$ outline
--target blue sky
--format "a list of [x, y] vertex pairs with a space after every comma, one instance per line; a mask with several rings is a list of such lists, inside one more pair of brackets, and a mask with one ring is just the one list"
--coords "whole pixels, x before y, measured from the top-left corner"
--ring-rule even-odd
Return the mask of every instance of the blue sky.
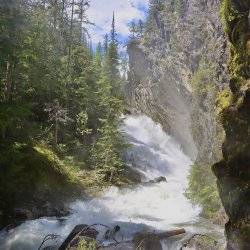
[[109, 33], [111, 28], [112, 15], [113, 11], [115, 12], [116, 24], [116, 29], [119, 36], [119, 40], [122, 42], [126, 41], [129, 35], [129, 29], [128, 25], [132, 20], [136, 20], [140, 19], [145, 20], [147, 12], [148, 2], [150, 0], [91, 0], [91, 6], [88, 11], [87, 14], [90, 21], [95, 23], [96, 26], [92, 26], [88, 27], [89, 32], [92, 38], [93, 45], [103, 40], [103, 36], [107, 33]]

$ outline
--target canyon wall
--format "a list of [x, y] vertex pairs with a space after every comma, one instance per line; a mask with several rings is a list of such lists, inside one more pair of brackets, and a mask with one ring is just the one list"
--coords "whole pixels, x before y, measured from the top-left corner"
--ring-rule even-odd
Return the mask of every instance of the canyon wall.
[[249, 13], [250, 7], [250, 0], [222, 0], [221, 16], [224, 27], [228, 37], [230, 50], [229, 72], [230, 76], [230, 88], [231, 92], [226, 105], [221, 112], [222, 122], [226, 135], [223, 147], [223, 159], [212, 167], [218, 179], [218, 185], [222, 202], [229, 217], [229, 221], [226, 225], [226, 231], [228, 238], [228, 249], [233, 250], [243, 249], [244, 250], [249, 249], [250, 243], [250, 17]]
[[201, 1], [194, 0], [176, 1], [164, 0], [166, 1], [151, 1], [150, 12], [143, 37], [139, 39], [131, 39], [128, 48], [130, 69], [129, 78], [129, 83], [126, 88], [127, 100], [132, 107], [147, 114], [157, 121], [161, 123], [166, 131], [174, 136], [181, 144], [185, 152], [194, 159], [205, 164], [211, 164], [221, 158], [220, 148], [223, 133], [215, 115], [216, 111], [215, 105], [217, 93], [225, 88], [228, 82], [226, 67], [227, 50], [225, 37], [219, 17], [219, 0]]
[[145, 113], [161, 124], [167, 132], [173, 135], [183, 146], [183, 150], [199, 164], [206, 166], [213, 166], [213, 170], [216, 175], [221, 199], [229, 219], [226, 225], [226, 230], [228, 241], [228, 250], [249, 249], [250, 241], [250, 228], [249, 224], [250, 212], [250, 171], [250, 78], [250, 44], [249, 17], [250, 0], [217, 0], [164, 0], [160, 1], [151, 0], [149, 15], [143, 35], [138, 38], [133, 36], [128, 46], [130, 73], [129, 71], [129, 81], [126, 87], [127, 101], [132, 109]]

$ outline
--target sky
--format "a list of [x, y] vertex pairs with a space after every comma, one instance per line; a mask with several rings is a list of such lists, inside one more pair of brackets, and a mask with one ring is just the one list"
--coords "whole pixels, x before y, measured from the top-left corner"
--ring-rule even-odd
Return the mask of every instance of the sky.
[[99, 41], [103, 41], [103, 38], [105, 34], [110, 32], [111, 28], [112, 16], [113, 10], [115, 13], [116, 25], [116, 29], [118, 36], [119, 42], [125, 42], [129, 35], [129, 29], [128, 24], [133, 20], [138, 20], [140, 19], [145, 20], [147, 14], [148, 0], [90, 0], [90, 7], [87, 12], [87, 15], [90, 21], [95, 23], [95, 26], [89, 26], [88, 30], [91, 36], [93, 44], [96, 45]]

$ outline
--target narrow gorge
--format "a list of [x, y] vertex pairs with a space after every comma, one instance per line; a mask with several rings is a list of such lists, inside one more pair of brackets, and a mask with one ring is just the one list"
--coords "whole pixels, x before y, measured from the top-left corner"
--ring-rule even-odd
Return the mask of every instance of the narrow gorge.
[[222, 250], [250, 250], [250, 33], [250, 0], [58, 0], [0, 0], [0, 210], [0, 250]]
[[161, 5], [154, 8], [147, 22], [151, 23], [141, 39], [132, 39], [128, 47], [130, 62], [129, 82], [126, 87], [127, 98], [131, 107], [148, 115], [161, 124], [167, 132], [174, 136], [181, 144], [184, 150], [195, 162], [193, 168], [199, 166], [205, 173], [213, 165], [213, 170], [217, 177], [220, 195], [230, 221], [226, 225], [226, 231], [228, 239], [228, 249], [248, 249], [250, 244], [249, 217], [250, 213], [249, 202], [249, 161], [249, 108], [248, 91], [250, 69], [249, 68], [249, 17], [250, 1], [220, 0], [202, 1], [188, 0], [186, 1], [161, 1]]

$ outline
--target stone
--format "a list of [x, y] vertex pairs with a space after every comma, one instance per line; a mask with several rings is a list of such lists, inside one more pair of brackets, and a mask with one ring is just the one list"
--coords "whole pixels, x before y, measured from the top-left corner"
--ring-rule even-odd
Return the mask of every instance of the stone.
[[182, 250], [222, 250], [224, 249], [222, 245], [220, 244], [215, 240], [208, 236], [204, 235], [194, 235], [194, 236], [190, 238], [187, 242], [184, 243], [181, 249]]
[[98, 234], [98, 232], [96, 229], [92, 228], [85, 224], [81, 224], [76, 226], [75, 227], [59, 248], [59, 250], [65, 250], [69, 247], [73, 247], [78, 245], [81, 240], [86, 240], [93, 239], [95, 240]]

